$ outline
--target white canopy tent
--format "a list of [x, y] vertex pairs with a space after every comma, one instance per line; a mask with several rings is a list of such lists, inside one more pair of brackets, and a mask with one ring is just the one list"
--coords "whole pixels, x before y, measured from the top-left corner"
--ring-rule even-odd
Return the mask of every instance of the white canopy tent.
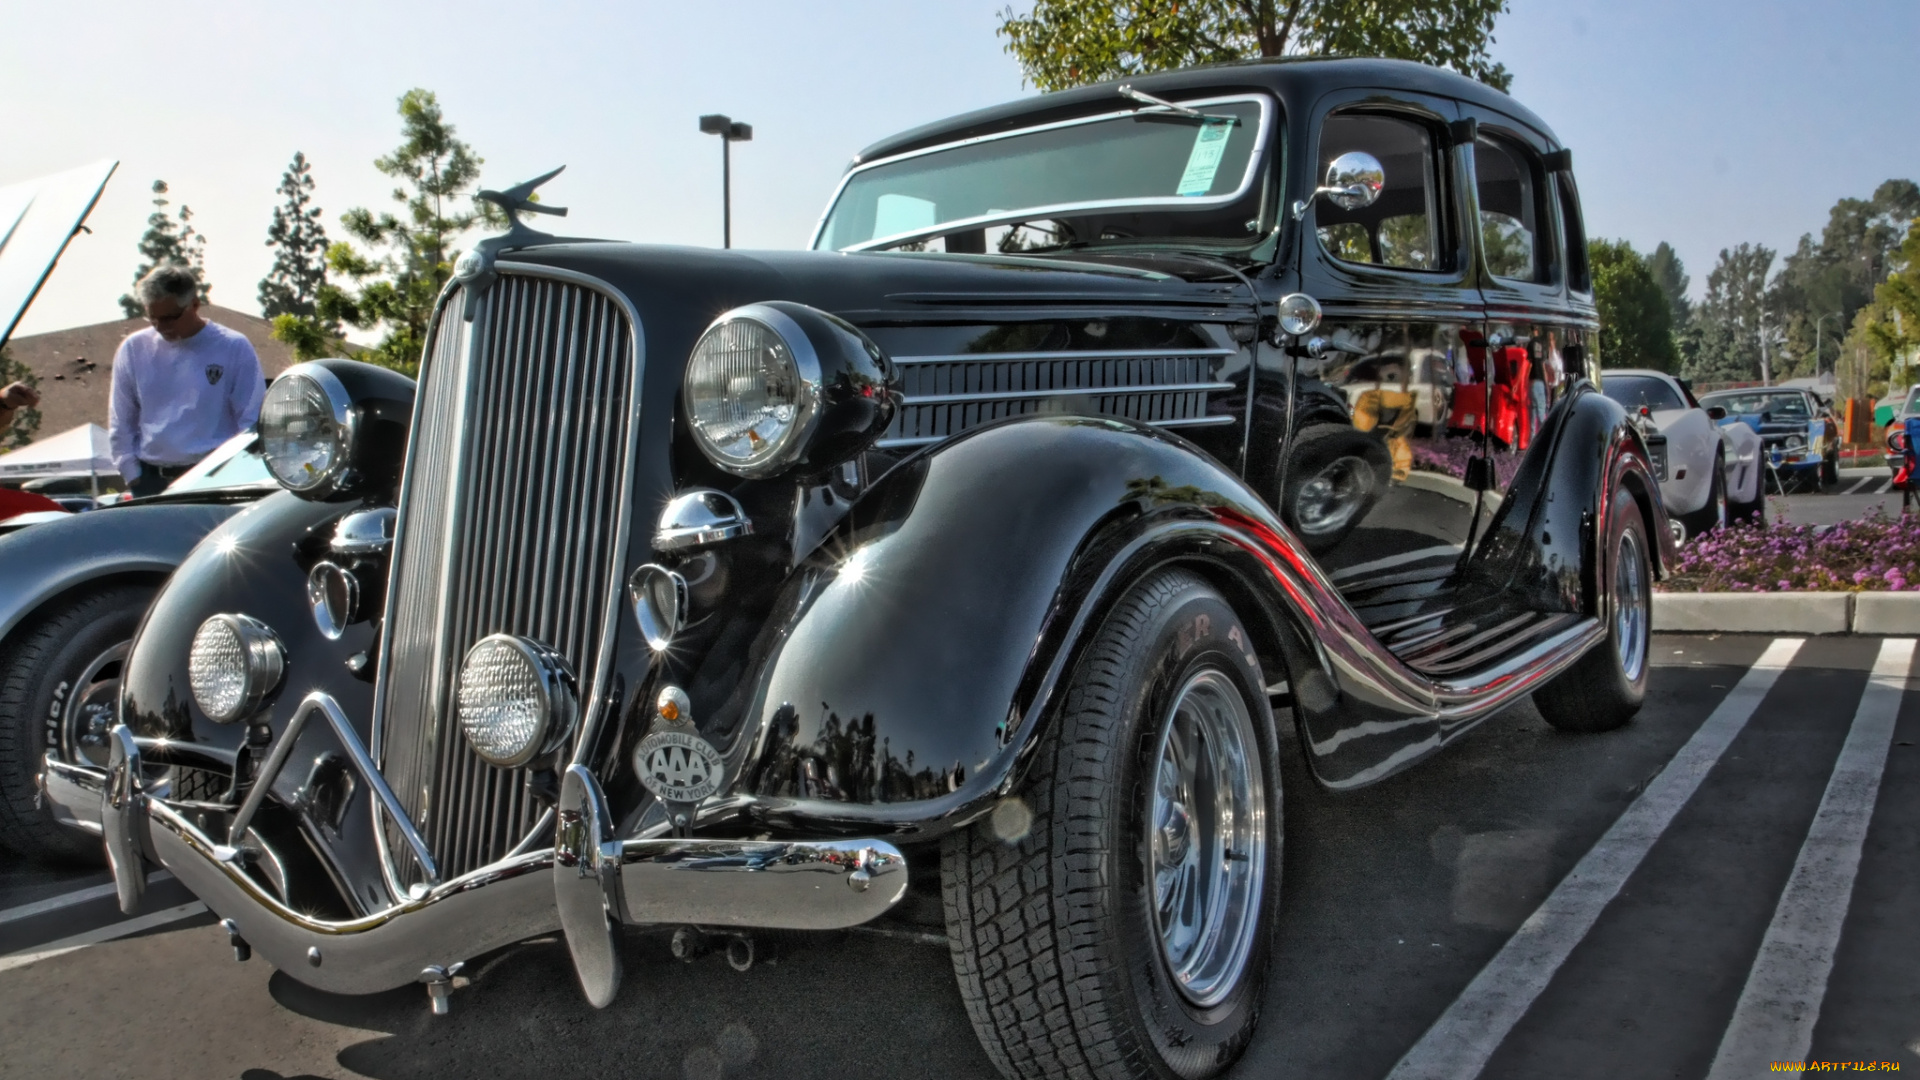
[[53, 476], [90, 475], [96, 477], [117, 475], [111, 458], [107, 431], [97, 424], [86, 423], [56, 435], [41, 439], [20, 449], [0, 455], [0, 483], [14, 484], [22, 481]]

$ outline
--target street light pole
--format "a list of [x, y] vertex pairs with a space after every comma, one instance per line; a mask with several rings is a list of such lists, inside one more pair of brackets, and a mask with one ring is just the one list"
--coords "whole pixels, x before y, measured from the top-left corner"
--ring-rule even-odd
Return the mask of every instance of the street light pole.
[[750, 141], [752, 137], [752, 125], [736, 122], [724, 114], [710, 114], [699, 117], [700, 132], [721, 136], [723, 150], [723, 248], [731, 248], [730, 175], [730, 144], [735, 141]]

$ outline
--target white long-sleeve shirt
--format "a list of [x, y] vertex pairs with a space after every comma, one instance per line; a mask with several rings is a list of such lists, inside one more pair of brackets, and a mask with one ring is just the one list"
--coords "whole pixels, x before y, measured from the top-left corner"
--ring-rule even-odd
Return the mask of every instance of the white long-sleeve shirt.
[[257, 420], [264, 392], [264, 383], [257, 355], [245, 336], [210, 321], [194, 335], [177, 343], [164, 340], [152, 327], [132, 334], [121, 343], [113, 361], [109, 432], [110, 449], [116, 468], [130, 482], [139, 476], [142, 461], [164, 466], [189, 465]]

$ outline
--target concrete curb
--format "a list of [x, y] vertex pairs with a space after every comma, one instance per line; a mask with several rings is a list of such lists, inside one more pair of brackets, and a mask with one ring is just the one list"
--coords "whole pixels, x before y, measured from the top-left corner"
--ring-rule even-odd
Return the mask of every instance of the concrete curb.
[[1786, 593], [1655, 593], [1653, 597], [1653, 627], [1656, 631], [1798, 633], [1807, 634], [1920, 634], [1920, 592], [1792, 592]]

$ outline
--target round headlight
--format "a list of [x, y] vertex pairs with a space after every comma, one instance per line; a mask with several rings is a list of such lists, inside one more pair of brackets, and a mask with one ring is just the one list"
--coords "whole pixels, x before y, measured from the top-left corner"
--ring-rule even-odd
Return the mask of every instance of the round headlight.
[[324, 368], [313, 365], [298, 365], [276, 380], [264, 395], [259, 420], [263, 458], [276, 480], [296, 494], [324, 494], [332, 490], [347, 469], [352, 447], [354, 421], [351, 399], [339, 380]]
[[691, 429], [702, 450], [721, 468], [749, 479], [770, 476], [792, 463], [803, 449], [808, 432], [815, 419], [821, 390], [818, 359], [804, 331], [782, 311], [757, 303], [727, 313], [701, 336], [691, 355], [683, 390]]
[[561, 658], [537, 643], [511, 635], [495, 634], [478, 641], [465, 657], [459, 674], [456, 709], [460, 728], [477, 755], [492, 766], [516, 768], [557, 747], [572, 730], [576, 709], [571, 676]]
[[190, 646], [188, 668], [190, 692], [203, 712], [214, 722], [228, 723], [253, 714], [268, 694], [279, 685], [284, 669], [284, 652], [275, 634], [264, 624], [245, 615], [221, 614], [210, 617], [198, 629]]

